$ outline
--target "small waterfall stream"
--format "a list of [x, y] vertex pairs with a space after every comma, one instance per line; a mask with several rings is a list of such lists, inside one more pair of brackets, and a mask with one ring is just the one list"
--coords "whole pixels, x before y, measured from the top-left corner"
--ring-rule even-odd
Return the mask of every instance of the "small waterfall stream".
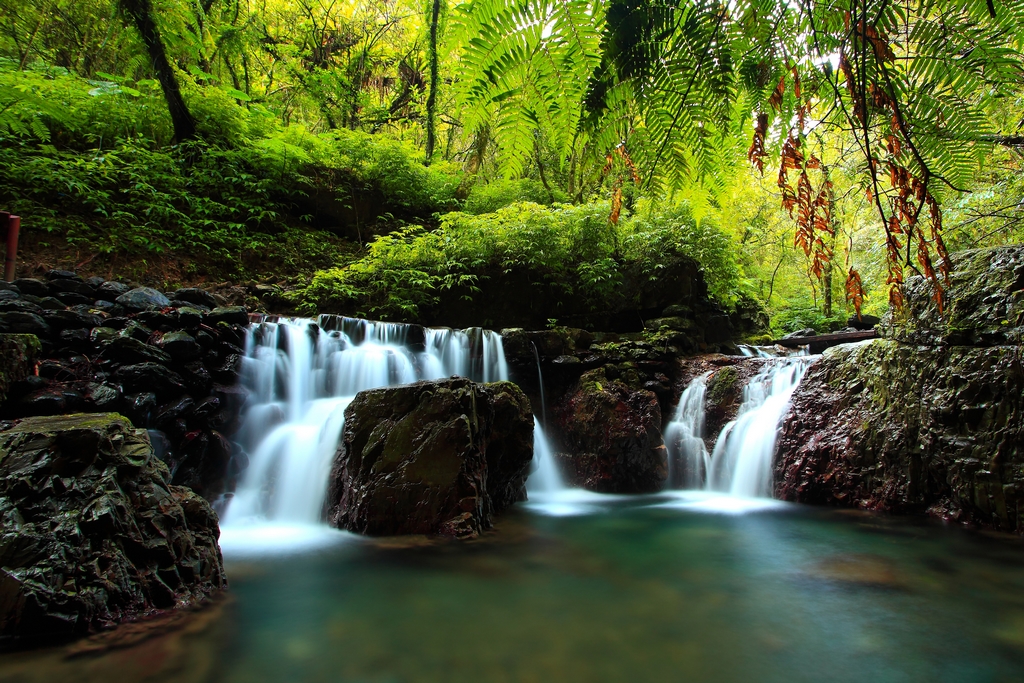
[[[359, 391], [457, 375], [484, 382], [507, 380], [509, 375], [500, 334], [476, 327], [465, 330], [435, 329], [333, 316], [322, 316], [315, 322], [309, 319], [283, 319], [251, 325], [247, 334], [242, 382], [250, 392], [249, 406], [237, 438], [244, 452], [249, 454], [249, 465], [223, 515], [223, 528], [229, 533], [245, 527], [290, 526], [313, 526], [319, 524], [331, 465], [343, 429], [345, 409]], [[535, 472], [530, 479], [529, 491], [548, 492], [561, 488], [560, 478], [540, 422], [535, 420]]]
[[[719, 435], [713, 452], [709, 455], [704, 440], [705, 398], [710, 372], [695, 378], [685, 389], [674, 417], [666, 429], [665, 440], [669, 453], [669, 488], [696, 489], [727, 493], [736, 497], [768, 498], [772, 496], [772, 462], [779, 423], [791, 397], [810, 363], [810, 357], [801, 355], [776, 358], [768, 363], [743, 389], [742, 400], [736, 419], [726, 424]], [[768, 354], [759, 350], [758, 356], [770, 358]]]

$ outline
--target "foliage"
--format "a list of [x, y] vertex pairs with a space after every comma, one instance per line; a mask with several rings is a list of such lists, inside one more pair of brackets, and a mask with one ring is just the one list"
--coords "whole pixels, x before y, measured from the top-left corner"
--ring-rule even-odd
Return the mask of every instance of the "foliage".
[[455, 290], [470, 297], [483, 279], [515, 270], [528, 271], [532, 281], [553, 282], [566, 297], [577, 296], [596, 310], [616, 294], [626, 275], [635, 273], [655, 282], [666, 261], [675, 255], [693, 258], [701, 265], [714, 293], [725, 295], [736, 286], [736, 263], [728, 241], [711, 223], [696, 224], [683, 206], [667, 213], [654, 212], [613, 225], [607, 220], [609, 205], [602, 202], [577, 206], [518, 203], [481, 216], [451, 212], [434, 232], [416, 226], [379, 237], [369, 245], [367, 256], [346, 266], [318, 272], [299, 297], [306, 310], [336, 310], [394, 319], [415, 319], [421, 308], [434, 305], [443, 290]]
[[565, 203], [569, 198], [561, 191], [548, 191], [541, 182], [526, 178], [515, 180], [508, 180], [499, 178], [487, 183], [478, 183], [472, 187], [466, 200], [464, 209], [467, 213], [476, 214], [490, 213], [517, 202], [529, 202], [538, 204]]

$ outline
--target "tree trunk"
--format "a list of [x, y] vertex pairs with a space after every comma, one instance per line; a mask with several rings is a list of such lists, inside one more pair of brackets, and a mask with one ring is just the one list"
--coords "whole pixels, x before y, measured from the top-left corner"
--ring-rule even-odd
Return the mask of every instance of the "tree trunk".
[[196, 138], [196, 124], [184, 101], [173, 70], [167, 57], [156, 23], [151, 0], [121, 0], [122, 6], [131, 19], [144, 43], [156, 76], [161, 86], [173, 124], [175, 141], [180, 142]]
[[432, 5], [429, 32], [429, 90], [426, 102], [426, 154], [425, 165], [429, 165], [433, 157], [435, 147], [436, 99], [438, 80], [438, 26], [441, 7], [441, 0], [433, 0]]

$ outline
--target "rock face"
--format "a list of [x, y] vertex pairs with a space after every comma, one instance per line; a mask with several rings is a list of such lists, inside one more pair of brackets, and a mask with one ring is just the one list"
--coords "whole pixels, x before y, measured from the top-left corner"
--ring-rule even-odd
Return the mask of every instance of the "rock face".
[[565, 450], [558, 455], [569, 484], [600, 492], [629, 493], [653, 492], [661, 489], [667, 476], [667, 456], [661, 432], [662, 415], [657, 396], [651, 391], [635, 388], [626, 380], [610, 378], [605, 367], [583, 373], [574, 391], [569, 393], [557, 409], [558, 420], [565, 437]]
[[23, 380], [32, 373], [34, 362], [41, 348], [38, 338], [33, 335], [7, 334], [0, 334], [0, 404], [6, 398], [8, 391], [12, 384]]
[[[38, 372], [22, 373], [6, 383], [0, 394], [0, 419], [79, 412], [120, 412], [137, 426], [162, 431], [170, 447], [159, 455], [169, 466], [174, 484], [189, 485], [212, 501], [222, 493], [238, 470], [242, 455], [225, 442], [238, 429], [245, 395], [235, 392], [248, 317], [242, 306], [217, 308], [218, 297], [199, 289], [180, 290], [169, 297], [149, 287], [133, 288], [120, 282], [84, 279], [65, 271], [51, 271], [45, 281], [25, 278], [8, 285], [8, 297], [0, 301], [0, 332], [20, 330], [38, 334]], [[203, 402], [212, 396], [217, 405]]]
[[187, 488], [171, 486], [166, 466], [154, 457], [147, 435], [117, 414], [80, 414], [49, 418], [31, 417], [0, 433], [0, 637], [35, 641], [81, 635], [158, 611], [192, 604], [227, 586], [217, 540], [219, 535], [217, 516], [206, 502]]
[[527, 396], [513, 383], [478, 384], [465, 379], [450, 379], [360, 392], [346, 410], [343, 437], [332, 468], [328, 498], [328, 521], [335, 527], [371, 535], [419, 534], [472, 537], [491, 526], [491, 517], [515, 502], [525, 500], [525, 484], [533, 454], [533, 421]]
[[927, 511], [944, 517], [1009, 531], [1024, 532], [1024, 371], [1020, 341], [1024, 322], [1024, 247], [971, 251], [957, 256], [945, 315], [940, 316], [927, 284], [917, 279], [907, 282], [905, 311], [888, 313], [881, 326], [886, 339], [831, 348], [811, 367], [794, 396], [779, 439], [775, 470], [776, 498], [902, 512]]

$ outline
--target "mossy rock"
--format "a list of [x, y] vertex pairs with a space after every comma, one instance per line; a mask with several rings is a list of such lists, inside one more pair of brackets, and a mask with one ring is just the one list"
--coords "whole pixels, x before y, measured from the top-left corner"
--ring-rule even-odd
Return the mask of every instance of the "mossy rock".
[[23, 379], [32, 373], [35, 362], [41, 352], [41, 343], [37, 336], [30, 334], [0, 334], [0, 402], [4, 401], [12, 384]]

